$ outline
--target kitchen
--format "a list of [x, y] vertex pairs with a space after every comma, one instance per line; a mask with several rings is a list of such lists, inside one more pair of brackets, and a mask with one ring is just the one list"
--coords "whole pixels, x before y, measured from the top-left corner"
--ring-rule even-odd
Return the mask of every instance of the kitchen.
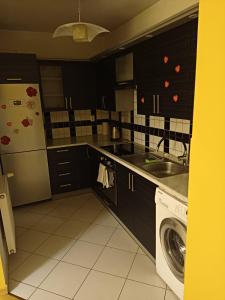
[[[9, 253], [17, 250], [17, 254], [11, 254], [9, 264], [9, 292], [25, 299], [100, 299], [139, 299], [149, 297], [156, 299], [172, 299], [183, 298], [184, 266], [186, 247], [186, 233], [189, 153], [192, 132], [192, 125], [197, 37], [197, 6], [190, 5], [189, 9], [180, 6], [182, 13], [159, 26], [145, 33], [126, 43], [118, 43], [116, 48], [109, 47], [112, 38], [107, 38], [111, 33], [104, 34], [109, 52], [99, 51], [103, 44], [94, 41], [86, 44], [75, 59], [68, 59], [69, 51], [65, 54], [54, 52], [43, 55], [43, 49], [37, 48], [33, 51], [20, 51], [21, 43], [16, 52], [8, 44], [8, 51], [1, 51], [1, 157], [4, 174], [8, 174], [8, 180], [16, 225], [16, 246], [7, 241]], [[87, 58], [93, 50], [98, 53], [89, 61], [76, 61], [85, 54]], [[160, 9], [163, 1], [153, 1], [150, 12]], [[4, 229], [14, 227], [4, 225], [4, 209], [1, 209]], [[77, 54], [81, 49], [81, 45], [73, 42], [77, 47]], [[10, 31], [16, 42], [17, 32]], [[2, 195], [9, 200], [9, 192]]]

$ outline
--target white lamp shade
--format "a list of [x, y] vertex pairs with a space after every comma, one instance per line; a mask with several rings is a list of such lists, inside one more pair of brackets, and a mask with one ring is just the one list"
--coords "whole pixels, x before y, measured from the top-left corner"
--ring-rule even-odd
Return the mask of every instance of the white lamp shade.
[[56, 29], [53, 35], [53, 38], [57, 37], [68, 36], [72, 36], [74, 41], [77, 42], [90, 42], [98, 35], [104, 32], [108, 32], [110, 31], [100, 26], [94, 24], [81, 22], [77, 22], [75, 23], [70, 23], [62, 25], [57, 28]]

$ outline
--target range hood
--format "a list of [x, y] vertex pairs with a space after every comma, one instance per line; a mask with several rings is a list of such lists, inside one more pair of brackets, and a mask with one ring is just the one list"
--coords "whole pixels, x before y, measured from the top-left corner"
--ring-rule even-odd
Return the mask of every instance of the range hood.
[[116, 89], [115, 92], [115, 99], [116, 105], [115, 109], [117, 112], [130, 111], [134, 110], [134, 96], [135, 90], [132, 88], [127, 88], [123, 89]]
[[127, 54], [116, 58], [115, 62], [116, 68], [116, 79], [117, 87], [119, 88], [125, 86], [132, 86], [133, 84], [133, 53], [129, 53]]

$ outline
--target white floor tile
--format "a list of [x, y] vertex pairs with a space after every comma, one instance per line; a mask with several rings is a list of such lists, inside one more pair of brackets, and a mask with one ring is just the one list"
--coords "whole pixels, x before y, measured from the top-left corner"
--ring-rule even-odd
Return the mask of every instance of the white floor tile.
[[15, 227], [15, 232], [16, 238], [18, 238], [28, 230], [27, 228], [17, 227]]
[[104, 247], [104, 246], [93, 244], [87, 242], [81, 241], [77, 241], [73, 247], [72, 247], [62, 260], [66, 262], [74, 264], [89, 268], [92, 268], [100, 254]]
[[97, 225], [93, 224], [81, 235], [79, 239], [85, 241], [102, 245], [106, 245], [106, 244], [110, 238], [114, 230], [115, 230], [114, 227]]
[[16, 269], [16, 271], [11, 274], [11, 278], [17, 281], [37, 287], [40, 285], [40, 284], [54, 267], [59, 262], [56, 260], [54, 260], [37, 255], [31, 255], [21, 266]]
[[61, 225], [54, 233], [54, 234], [70, 238], [72, 238], [76, 239], [80, 237], [90, 225], [89, 223], [81, 221], [70, 220]]
[[171, 291], [167, 289], [166, 293], [165, 300], [179, 300], [179, 298]]
[[89, 274], [87, 278], [75, 297], [74, 300], [117, 300], [120, 292], [123, 286], [125, 279], [121, 278], [107, 274], [98, 272], [92, 270]]
[[51, 216], [57, 217], [60, 218], [67, 218], [71, 217], [75, 210], [76, 209], [72, 209], [68, 204], [68, 206], [61, 204], [63, 205], [60, 205], [55, 208], [51, 211], [50, 211], [48, 215]]
[[18, 228], [19, 227], [29, 228], [34, 225], [43, 218], [43, 215], [39, 214], [32, 213], [27, 210], [28, 209], [24, 210], [20, 209], [15, 209], [14, 212], [15, 224]]
[[140, 254], [145, 255], [144, 251], [139, 247], [138, 252], [136, 253]]
[[17, 248], [17, 252], [16, 253], [9, 256], [9, 273], [11, 273], [17, 269], [31, 254], [31, 253], [18, 249]]
[[89, 271], [89, 270], [81, 267], [61, 262], [56, 267], [40, 286], [40, 288], [41, 288], [50, 292], [56, 293], [56, 294], [70, 298], [73, 298], [75, 294], [80, 287], [83, 282]]
[[31, 212], [39, 214], [43, 214], [46, 215], [51, 211], [58, 205], [57, 201], [51, 200], [49, 201], [42, 202], [34, 205], [29, 206], [30, 213]]
[[126, 277], [129, 271], [133, 261], [135, 254], [130, 252], [120, 250], [107, 247], [106, 247], [98, 260], [94, 266], [93, 269], [104, 272], [114, 275], [119, 276]]
[[121, 294], [119, 298], [119, 300], [164, 300], [165, 290], [161, 288], [156, 287], [145, 284], [127, 280]]
[[82, 207], [74, 213], [71, 218], [74, 218], [74, 220], [79, 220], [89, 222], [93, 222], [96, 218], [99, 213], [99, 209], [91, 209], [84, 207]]
[[117, 229], [113, 234], [107, 245], [111, 247], [129, 251], [133, 252], [137, 252], [137, 251], [139, 247], [137, 244], [124, 229]]
[[32, 252], [38, 248], [49, 236], [49, 234], [44, 233], [36, 231], [30, 230], [29, 230], [26, 232], [18, 239], [17, 244], [18, 249], [24, 250], [30, 252]]
[[30, 300], [67, 300], [69, 299], [64, 297], [48, 292], [43, 290], [37, 289], [33, 295], [31, 296]]
[[51, 235], [35, 252], [38, 254], [54, 259], [61, 260], [62, 258], [74, 243], [74, 240], [59, 236]]
[[116, 227], [118, 226], [118, 222], [117, 221], [107, 210], [104, 210], [100, 212], [100, 213], [94, 221], [94, 223], [99, 225], [108, 226]]
[[26, 299], [28, 299], [32, 294], [35, 290], [36, 288], [13, 280], [9, 280], [9, 292], [14, 295], [21, 298]]
[[38, 223], [33, 226], [32, 227], [33, 230], [35, 230], [48, 233], [52, 233], [57, 230], [57, 228], [65, 222], [65, 219], [49, 216], [45, 216], [45, 217], [38, 222]]
[[147, 256], [139, 254], [137, 254], [130, 272], [128, 278], [137, 281], [155, 286], [165, 288], [166, 286], [163, 280], [156, 274], [156, 270], [155, 265]]

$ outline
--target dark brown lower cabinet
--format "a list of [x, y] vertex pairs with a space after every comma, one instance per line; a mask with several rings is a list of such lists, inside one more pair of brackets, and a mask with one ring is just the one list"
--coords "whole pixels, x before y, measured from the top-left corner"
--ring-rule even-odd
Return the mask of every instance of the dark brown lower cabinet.
[[51, 185], [52, 194], [55, 194], [72, 191], [77, 189], [89, 187], [90, 185], [90, 163], [88, 153], [88, 146], [84, 145], [85, 146], [66, 147], [48, 150], [48, 157], [49, 169]]
[[156, 185], [154, 184], [123, 166], [119, 164], [117, 166], [117, 177], [118, 199], [118, 216], [129, 229], [150, 253], [155, 257], [155, 236], [156, 238], [155, 229], [155, 197]]

